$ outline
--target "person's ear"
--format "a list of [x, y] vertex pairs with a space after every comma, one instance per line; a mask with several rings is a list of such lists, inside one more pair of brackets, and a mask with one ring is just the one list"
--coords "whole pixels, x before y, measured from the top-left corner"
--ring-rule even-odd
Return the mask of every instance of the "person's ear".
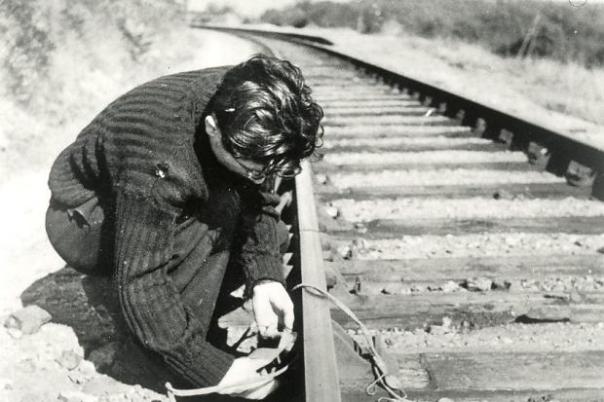
[[204, 122], [205, 126], [205, 130], [208, 135], [212, 137], [216, 137], [219, 133], [215, 118], [211, 115], [207, 115], [205, 118]]

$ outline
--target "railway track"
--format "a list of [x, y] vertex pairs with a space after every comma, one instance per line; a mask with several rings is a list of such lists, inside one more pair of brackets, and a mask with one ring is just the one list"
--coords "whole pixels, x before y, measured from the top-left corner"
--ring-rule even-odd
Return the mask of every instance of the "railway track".
[[[254, 40], [300, 66], [326, 114], [323, 156], [295, 180], [295, 208], [285, 212], [294, 226], [295, 269], [290, 280], [324, 288], [347, 305], [368, 328], [372, 341], [410, 400], [501, 401], [604, 401], [604, 208], [600, 175], [604, 170], [604, 152], [554, 132], [352, 58], [324, 51], [324, 46], [273, 33], [254, 32]], [[367, 341], [354, 321], [310, 290], [301, 292], [304, 348], [305, 401], [369, 401], [388, 396], [382, 388], [369, 396], [367, 388], [374, 380]]]

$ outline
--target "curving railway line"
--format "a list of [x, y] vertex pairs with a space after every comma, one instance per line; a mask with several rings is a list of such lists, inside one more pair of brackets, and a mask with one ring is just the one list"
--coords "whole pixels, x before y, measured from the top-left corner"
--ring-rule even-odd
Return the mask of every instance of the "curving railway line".
[[[372, 401], [390, 397], [382, 386], [371, 387], [377, 373], [388, 374], [387, 384], [399, 389], [397, 394], [413, 401], [604, 401], [604, 218], [603, 151], [556, 132], [329, 49], [327, 40], [258, 31], [225, 29], [245, 36], [300, 66], [326, 114], [323, 155], [306, 167], [295, 183], [284, 183], [282, 191], [295, 191], [294, 202], [285, 212], [293, 226], [291, 285], [301, 282], [323, 289], [343, 302], [367, 328], [367, 338], [353, 319], [311, 288], [292, 292], [301, 299], [300, 323], [303, 342], [303, 399], [307, 401]], [[377, 370], [371, 351], [379, 351], [382, 371]]]

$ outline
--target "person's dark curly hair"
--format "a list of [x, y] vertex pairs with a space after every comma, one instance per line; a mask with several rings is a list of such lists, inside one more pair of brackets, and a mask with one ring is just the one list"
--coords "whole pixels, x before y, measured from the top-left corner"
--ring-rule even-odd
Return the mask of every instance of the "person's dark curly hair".
[[311, 90], [306, 84], [300, 69], [288, 61], [263, 55], [256, 55], [247, 61], [235, 66], [227, 72], [212, 101], [211, 109], [216, 117], [225, 149], [236, 157], [246, 158], [267, 164], [269, 172], [282, 176], [292, 176], [300, 172], [300, 161], [311, 155], [320, 143], [323, 132], [320, 122], [323, 116], [322, 108], [311, 98]]

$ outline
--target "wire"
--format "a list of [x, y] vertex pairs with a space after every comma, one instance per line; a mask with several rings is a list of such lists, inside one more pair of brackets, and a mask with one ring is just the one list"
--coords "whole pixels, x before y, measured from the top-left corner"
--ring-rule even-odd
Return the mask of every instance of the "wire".
[[380, 402], [385, 401], [408, 402], [413, 402], [407, 398], [407, 393], [402, 389], [395, 389], [388, 385], [385, 379], [389, 375], [386, 364], [375, 348], [368, 329], [348, 306], [331, 294], [313, 285], [301, 283], [291, 288], [294, 290], [303, 288], [307, 291], [311, 289], [320, 295], [328, 299], [347, 315], [359, 326], [368, 346], [372, 359], [372, 365], [376, 380], [369, 384], [366, 389], [367, 394], [372, 395], [376, 394], [375, 386], [378, 384], [387, 391], [390, 397], [381, 397], [376, 401]]
[[[368, 395], [375, 395], [377, 390], [375, 389], [378, 384], [388, 393], [389, 397], [379, 397], [376, 402], [414, 402], [406, 398], [408, 397], [404, 390], [395, 389], [388, 385], [386, 378], [389, 374], [386, 365], [384, 361], [375, 348], [368, 329], [358, 318], [350, 308], [337, 298], [325, 291], [313, 285], [301, 283], [291, 289], [295, 290], [303, 288], [308, 291], [309, 289], [328, 299], [347, 315], [359, 326], [368, 346], [372, 359], [372, 368], [375, 375], [376, 379], [367, 386], [366, 391]], [[205, 395], [213, 393], [228, 393], [228, 391], [244, 387], [248, 389], [259, 387], [268, 383], [288, 370], [289, 364], [276, 371], [266, 374], [262, 378], [238, 383], [220, 386], [221, 385], [191, 389], [176, 389], [168, 382], [165, 384], [169, 400], [175, 402], [175, 396], [182, 396], [184, 397]]]

